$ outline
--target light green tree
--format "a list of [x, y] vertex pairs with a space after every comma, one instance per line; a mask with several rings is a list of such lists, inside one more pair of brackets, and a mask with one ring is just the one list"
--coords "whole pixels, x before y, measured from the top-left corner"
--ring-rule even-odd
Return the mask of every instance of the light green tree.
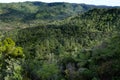
[[0, 80], [22, 80], [21, 71], [22, 71], [21, 62], [19, 62], [23, 59], [21, 58], [24, 57], [23, 50], [21, 47], [17, 47], [15, 46], [15, 42], [11, 39], [10, 38], [6, 38], [6, 39], [0, 42]]

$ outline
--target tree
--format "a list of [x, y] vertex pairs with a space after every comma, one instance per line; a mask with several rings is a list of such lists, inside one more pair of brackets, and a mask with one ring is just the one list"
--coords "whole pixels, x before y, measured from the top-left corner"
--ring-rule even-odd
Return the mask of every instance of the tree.
[[22, 80], [21, 71], [22, 71], [21, 62], [20, 62], [22, 57], [24, 57], [23, 51], [21, 47], [17, 47], [15, 46], [15, 42], [11, 39], [10, 38], [6, 38], [6, 39], [0, 42], [0, 80]]
[[40, 73], [42, 80], [57, 80], [55, 79], [57, 74], [58, 74], [59, 71], [57, 65], [56, 65], [52, 63], [53, 64], [46, 63], [45, 62], [42, 66], [40, 71], [37, 71], [39, 75]]

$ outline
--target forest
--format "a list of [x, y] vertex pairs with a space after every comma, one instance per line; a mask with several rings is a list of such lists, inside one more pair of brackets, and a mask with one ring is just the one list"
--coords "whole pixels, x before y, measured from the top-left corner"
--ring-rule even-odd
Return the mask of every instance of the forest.
[[55, 3], [33, 2], [22, 2], [18, 3], [0, 3], [0, 80], [120, 80], [120, 22], [120, 6], [99, 6], [83, 4], [67, 3]]

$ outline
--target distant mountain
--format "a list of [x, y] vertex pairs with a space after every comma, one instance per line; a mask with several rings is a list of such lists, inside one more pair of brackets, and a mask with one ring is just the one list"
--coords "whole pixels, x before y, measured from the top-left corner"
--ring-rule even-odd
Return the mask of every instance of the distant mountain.
[[93, 5], [81, 4], [70, 3], [58, 2], [52, 3], [36, 2], [20, 2], [18, 3], [0, 3], [0, 20], [5, 21], [15, 21], [13, 20], [21, 21], [32, 20], [36, 19], [53, 20], [58, 20], [66, 18], [73, 15], [79, 14], [94, 8], [114, 8], [110, 6], [97, 6]]

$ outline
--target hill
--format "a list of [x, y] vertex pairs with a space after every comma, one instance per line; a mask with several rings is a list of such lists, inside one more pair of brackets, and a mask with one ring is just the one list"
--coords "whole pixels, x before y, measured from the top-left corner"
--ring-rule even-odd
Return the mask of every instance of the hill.
[[67, 3], [61, 3], [63, 2], [59, 3], [60, 2], [56, 3], [58, 2], [54, 3], [50, 3], [36, 2], [22, 2], [20, 3], [0, 3], [0, 11], [1, 17], [0, 15], [1, 19], [0, 17], [1, 20], [6, 18], [10, 20], [19, 20], [23, 19], [21, 20], [28, 19], [26, 20], [33, 19], [51, 19], [49, 20], [54, 19], [63, 19], [72, 15], [73, 15], [87, 11], [94, 8], [113, 8], [109, 6], [99, 6], [89, 5], [83, 4]]
[[120, 80], [120, 22], [120, 7], [100, 6], [88, 5], [84, 4], [64, 3], [54, 3], [32, 2], [24, 2], [20, 3], [0, 3], [0, 42], [0, 80]]
[[[119, 70], [120, 70], [119, 59], [119, 35], [120, 27], [119, 29], [120, 21], [120, 9], [114, 8], [116, 9], [94, 9], [84, 13], [85, 14], [80, 14], [74, 17], [71, 17], [62, 21], [50, 24], [44, 25], [41, 24], [31, 28], [27, 28], [15, 31], [10, 32], [6, 35], [13, 37], [18, 46], [22, 46], [24, 48], [24, 52], [26, 57], [25, 62], [23, 66], [27, 74], [24, 74], [32, 80], [40, 80], [40, 79], [44, 80], [56, 78], [56, 79], [73, 80], [113, 80], [120, 79], [120, 75]], [[56, 71], [59, 70], [59, 72]], [[48, 69], [50, 68], [51, 70]]]
[[99, 6], [83, 4], [67, 3], [61, 3], [63, 2], [59, 3], [60, 2], [56, 3], [51, 3], [35, 2], [22, 2], [18, 3], [0, 3], [0, 29], [1, 31], [6, 30], [8, 31], [9, 30], [20, 28], [32, 27], [37, 24], [44, 24], [53, 22], [55, 20], [61, 20], [72, 16], [76, 16], [75, 15], [83, 13], [94, 8], [113, 8], [115, 7], [105, 6]]

